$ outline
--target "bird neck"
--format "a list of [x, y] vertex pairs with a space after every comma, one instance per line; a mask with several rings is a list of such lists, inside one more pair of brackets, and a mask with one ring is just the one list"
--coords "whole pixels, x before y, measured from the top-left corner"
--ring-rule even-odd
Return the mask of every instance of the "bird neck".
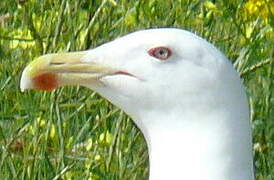
[[[202, 179], [209, 180], [236, 180], [245, 179], [249, 180], [253, 179], [253, 173], [250, 129], [249, 122], [236, 115], [230, 114], [226, 111], [218, 110], [212, 112], [208, 112], [207, 115], [199, 113], [199, 108], [194, 111], [179, 111], [175, 112], [151, 113], [144, 115], [143, 119], [137, 123], [144, 134], [149, 148], [150, 170], [150, 180], [183, 179], [198, 180]], [[142, 126], [143, 122], [147, 126]]]

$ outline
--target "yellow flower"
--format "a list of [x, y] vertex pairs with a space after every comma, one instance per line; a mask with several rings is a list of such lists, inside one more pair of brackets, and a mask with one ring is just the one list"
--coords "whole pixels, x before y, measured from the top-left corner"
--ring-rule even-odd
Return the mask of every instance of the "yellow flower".
[[249, 0], [244, 6], [244, 10], [246, 11], [247, 15], [247, 17], [252, 16], [250, 17], [255, 17], [259, 16], [260, 17], [264, 20], [265, 24], [268, 24], [272, 14], [274, 14], [274, 1], [272, 0]]
[[105, 132], [100, 134], [99, 138], [99, 142], [104, 145], [109, 145], [107, 146], [111, 145], [113, 137], [113, 136], [108, 130], [105, 134]]
[[43, 119], [40, 118], [42, 117], [38, 117], [36, 120], [39, 126], [40, 127], [44, 127], [46, 125], [46, 121]]
[[257, 13], [258, 12], [258, 8], [253, 2], [249, 1], [245, 4], [245, 8], [248, 12], [248, 13], [252, 15]]
[[89, 138], [86, 143], [86, 150], [89, 151], [91, 150], [93, 143], [92, 139], [90, 138]]
[[95, 154], [94, 160], [96, 161], [100, 161], [101, 160], [101, 156], [97, 154], [96, 156]]
[[53, 139], [55, 138], [56, 134], [56, 129], [54, 124], [51, 125], [50, 134], [50, 138]]

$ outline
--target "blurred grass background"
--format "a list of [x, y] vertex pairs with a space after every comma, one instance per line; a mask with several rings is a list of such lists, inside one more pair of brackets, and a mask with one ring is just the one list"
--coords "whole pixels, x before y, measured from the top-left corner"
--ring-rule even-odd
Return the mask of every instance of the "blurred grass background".
[[135, 30], [154, 27], [177, 27], [186, 29], [196, 33], [214, 44], [229, 57], [242, 76], [249, 99], [250, 105], [254, 147], [254, 160], [257, 180], [274, 180], [274, 89], [273, 85], [274, 25], [274, 0], [233, 0], [229, 1], [167, 0], [78, 0], [0, 0], [0, 7], [0, 117], [0, 179], [87, 179], [91, 180], [104, 179], [118, 180], [125, 179], [148, 179], [148, 158], [146, 145], [142, 135], [129, 118], [120, 110], [90, 90], [80, 87], [65, 87], [52, 92], [30, 91], [22, 94], [19, 89], [19, 81], [22, 70], [33, 58], [45, 53], [81, 50], [92, 48]]

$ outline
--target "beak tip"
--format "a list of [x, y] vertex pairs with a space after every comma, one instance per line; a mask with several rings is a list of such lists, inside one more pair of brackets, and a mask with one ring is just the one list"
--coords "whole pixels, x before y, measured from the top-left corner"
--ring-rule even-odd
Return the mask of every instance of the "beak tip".
[[28, 68], [29, 67], [25, 68], [22, 74], [20, 82], [20, 88], [21, 92], [23, 92], [28, 89], [32, 88], [32, 82], [28, 74]]

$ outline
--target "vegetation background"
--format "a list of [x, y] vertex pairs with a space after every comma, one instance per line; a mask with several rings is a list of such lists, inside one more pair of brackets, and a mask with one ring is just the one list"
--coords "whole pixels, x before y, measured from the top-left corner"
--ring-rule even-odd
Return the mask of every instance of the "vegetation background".
[[120, 110], [101, 98], [96, 93], [81, 87], [65, 87], [52, 92], [30, 91], [22, 94], [19, 89], [19, 81], [22, 70], [32, 59], [45, 53], [81, 50], [92, 48], [120, 36], [139, 29], [155, 27], [178, 27], [186, 29], [198, 34], [214, 44], [230, 58], [243, 79], [249, 99], [250, 105], [253, 135], [256, 178], [260, 180], [274, 180], [274, 87], [273, 83], [274, 27], [274, 0], [232, 0], [228, 1], [170, 0], [0, 0], [0, 7], [0, 142], [0, 179], [87, 179], [91, 180], [102, 179], [120, 180], [125, 179], [148, 179], [148, 158], [146, 145], [143, 136], [128, 117]]

